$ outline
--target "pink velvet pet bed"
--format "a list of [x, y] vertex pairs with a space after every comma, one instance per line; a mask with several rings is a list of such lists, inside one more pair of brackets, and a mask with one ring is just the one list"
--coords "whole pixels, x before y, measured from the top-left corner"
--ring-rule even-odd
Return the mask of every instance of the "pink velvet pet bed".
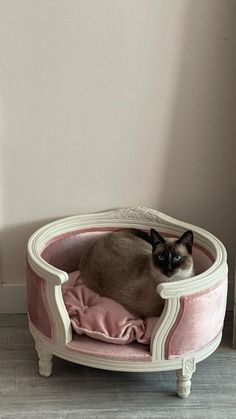
[[[31, 237], [28, 244], [28, 253], [27, 298], [30, 330], [35, 340], [39, 358], [39, 371], [42, 376], [49, 376], [52, 372], [52, 360], [53, 354], [71, 361], [94, 367], [123, 371], [152, 371], [177, 370], [177, 392], [179, 396], [186, 397], [190, 394], [191, 378], [197, 363], [211, 354], [220, 343], [225, 312], [227, 291], [227, 272], [226, 253], [223, 245], [217, 238], [202, 229], [174, 219], [154, 210], [139, 207], [121, 209], [99, 213], [66, 218], [44, 226]], [[160, 318], [137, 319], [117, 303], [107, 298], [103, 298], [89, 290], [83, 284], [79, 275], [79, 260], [84, 249], [103, 234], [109, 234], [110, 230], [131, 227], [147, 230], [153, 227], [160, 231], [163, 235], [177, 237], [186, 229], [192, 228], [195, 238], [193, 253], [196, 276], [182, 281], [160, 284], [156, 290], [165, 301], [164, 309]]]

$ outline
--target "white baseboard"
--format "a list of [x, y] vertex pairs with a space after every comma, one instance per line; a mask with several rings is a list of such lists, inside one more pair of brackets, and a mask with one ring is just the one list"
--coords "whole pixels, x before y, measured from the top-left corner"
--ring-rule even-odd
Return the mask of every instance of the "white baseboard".
[[[0, 284], [0, 314], [27, 313], [26, 302], [26, 284]], [[230, 279], [229, 284], [227, 309], [227, 311], [233, 311], [234, 303], [234, 281]]]

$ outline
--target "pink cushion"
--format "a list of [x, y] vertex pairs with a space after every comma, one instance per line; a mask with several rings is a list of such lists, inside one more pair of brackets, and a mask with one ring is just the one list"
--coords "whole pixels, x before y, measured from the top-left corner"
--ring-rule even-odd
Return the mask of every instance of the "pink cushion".
[[62, 287], [63, 297], [71, 322], [72, 328], [78, 335], [85, 334], [90, 337], [106, 342], [121, 344], [127, 344], [135, 340], [144, 344], [149, 344], [152, 332], [158, 318], [154, 317], [148, 318], [144, 320], [136, 318], [133, 314], [129, 313], [125, 308], [113, 300], [108, 298], [102, 297], [89, 289], [83, 284], [78, 271], [69, 274], [69, 279]]

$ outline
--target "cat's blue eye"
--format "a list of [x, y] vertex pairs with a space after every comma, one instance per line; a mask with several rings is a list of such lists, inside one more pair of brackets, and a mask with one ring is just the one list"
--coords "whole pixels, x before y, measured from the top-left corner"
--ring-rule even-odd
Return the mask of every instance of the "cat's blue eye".
[[160, 254], [159, 253], [158, 258], [161, 262], [162, 261], [165, 259], [164, 255]]
[[177, 255], [173, 257], [173, 262], [175, 263], [180, 261], [181, 260], [181, 256], [179, 255]]

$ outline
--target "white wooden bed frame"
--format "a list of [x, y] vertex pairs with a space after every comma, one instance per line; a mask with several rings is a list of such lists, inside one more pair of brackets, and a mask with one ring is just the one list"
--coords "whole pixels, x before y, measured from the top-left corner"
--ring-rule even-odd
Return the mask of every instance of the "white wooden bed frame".
[[[59, 220], [43, 227], [34, 233], [28, 243], [28, 262], [32, 270], [45, 280], [47, 301], [53, 313], [54, 329], [53, 340], [49, 339], [41, 333], [29, 319], [29, 326], [36, 343], [36, 347], [39, 357], [39, 371], [42, 376], [49, 377], [52, 372], [52, 359], [54, 355], [73, 362], [92, 367], [118, 371], [127, 371], [138, 372], [176, 370], [177, 376], [177, 394], [181, 397], [186, 397], [190, 394], [191, 380], [192, 375], [196, 368], [196, 364], [210, 355], [218, 346], [221, 340], [221, 333], [207, 346], [201, 350], [175, 359], [165, 359], [165, 345], [167, 337], [179, 313], [181, 297], [197, 293], [212, 287], [218, 282], [219, 276], [227, 272], [226, 252], [224, 247], [218, 239], [206, 231], [190, 224], [179, 221], [155, 210], [141, 207], [135, 208], [123, 208], [92, 214], [74, 216]], [[151, 341], [150, 350], [152, 357], [151, 362], [114, 360], [105, 359], [100, 357], [85, 355], [68, 350], [67, 344], [72, 338], [71, 324], [62, 298], [61, 285], [68, 280], [68, 274], [47, 263], [41, 256], [42, 251], [46, 244], [58, 235], [85, 228], [86, 227], [108, 227], [161, 228], [179, 234], [185, 229], [193, 229], [195, 241], [201, 243], [214, 255], [215, 261], [209, 269], [196, 277], [181, 281], [160, 284], [156, 290], [165, 301], [164, 310], [154, 330]]]

